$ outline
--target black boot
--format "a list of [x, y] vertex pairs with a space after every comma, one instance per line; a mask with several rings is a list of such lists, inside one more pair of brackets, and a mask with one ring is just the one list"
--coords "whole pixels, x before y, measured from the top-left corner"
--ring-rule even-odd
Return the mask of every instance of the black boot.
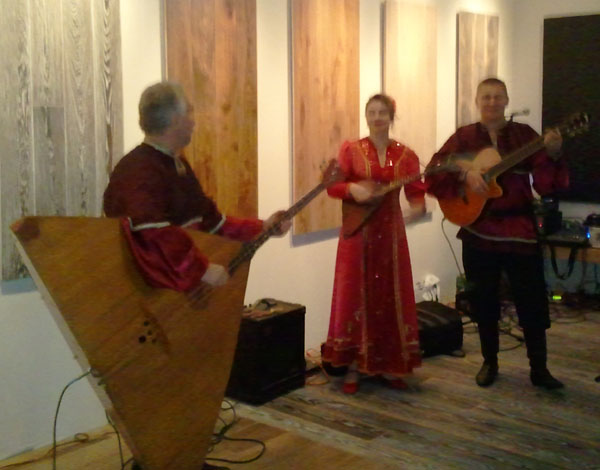
[[485, 387], [491, 385], [495, 380], [498, 374], [498, 365], [499, 337], [498, 325], [496, 321], [495, 323], [479, 323], [478, 328], [481, 346], [481, 350], [484, 362], [480, 370], [476, 376], [476, 382], [478, 386]]
[[563, 388], [564, 384], [552, 376], [547, 368], [547, 352], [546, 333], [544, 328], [524, 328], [523, 331], [527, 348], [527, 354], [530, 364], [530, 378], [533, 385], [542, 387], [549, 390]]

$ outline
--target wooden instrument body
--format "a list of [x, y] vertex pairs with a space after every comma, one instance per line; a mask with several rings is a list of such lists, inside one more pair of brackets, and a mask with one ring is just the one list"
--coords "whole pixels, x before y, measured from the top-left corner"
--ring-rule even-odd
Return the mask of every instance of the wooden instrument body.
[[[452, 198], [440, 198], [438, 202], [445, 217], [451, 222], [460, 226], [466, 226], [472, 224], [479, 216], [488, 199], [500, 197], [503, 193], [495, 178], [490, 178], [488, 182], [489, 187], [486, 194], [479, 194], [472, 191], [465, 184], [461, 190], [461, 194]], [[475, 170], [483, 173], [488, 169], [499, 163], [502, 159], [499, 153], [492, 146], [479, 151], [472, 160], [466, 159], [457, 159], [452, 162], [461, 169], [470, 170]]]
[[381, 205], [383, 199], [378, 199], [373, 202], [360, 204], [352, 200], [346, 200], [342, 201], [342, 233], [345, 238], [349, 238], [356, 234], [365, 226]]
[[[196, 470], [202, 467], [227, 384], [236, 344], [250, 262], [243, 263], [233, 274], [227, 285], [213, 290], [201, 309], [190, 304], [184, 294], [165, 289], [155, 289], [148, 286], [138, 272], [120, 229], [118, 219], [63, 217], [27, 217], [14, 224], [13, 229], [23, 258], [54, 318], [82, 367], [92, 369], [94, 377], [90, 379], [105, 407], [115, 419], [135, 457], [146, 470]], [[241, 243], [189, 229], [189, 234], [202, 252], [209, 254], [211, 261], [225, 266], [240, 251]]]

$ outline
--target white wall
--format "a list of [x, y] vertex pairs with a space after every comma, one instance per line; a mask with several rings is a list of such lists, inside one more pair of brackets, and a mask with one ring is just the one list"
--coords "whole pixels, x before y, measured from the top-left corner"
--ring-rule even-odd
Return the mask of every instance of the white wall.
[[[30, 280], [3, 282], [0, 294], [0, 403], [0, 459], [51, 443], [53, 419], [58, 398], [64, 386], [82, 373], [44, 303]], [[122, 0], [121, 5], [125, 148], [129, 149], [137, 144], [142, 136], [137, 123], [137, 104], [141, 91], [149, 84], [161, 80], [160, 0]], [[70, 387], [63, 400], [57, 432], [59, 440], [106, 424], [104, 411], [86, 379]]]
[[[438, 149], [455, 130], [456, 102], [456, 14], [463, 11], [499, 16], [499, 51], [498, 76], [507, 80], [509, 87], [512, 68], [511, 59], [513, 28], [513, 0], [421, 0], [422, 3], [435, 4], [437, 11], [438, 27], [437, 52], [438, 56], [437, 71], [437, 139], [436, 145]], [[410, 249], [413, 275], [415, 282], [424, 278], [429, 272], [441, 279], [441, 301], [452, 300], [455, 293], [456, 278], [462, 268], [460, 242], [455, 238], [458, 228], [447, 222], [442, 225], [443, 216], [435, 200], [427, 198], [428, 208], [433, 211], [432, 221], [409, 228], [407, 233]], [[426, 164], [431, 156], [419, 156]], [[457, 257], [459, 268], [454, 260], [451, 247]], [[444, 238], [443, 231], [447, 234], [449, 242]], [[401, 102], [397, 105], [401, 110]], [[417, 295], [417, 301], [422, 299]]]
[[[55, 401], [62, 386], [80, 373], [78, 367], [71, 357], [38, 292], [0, 294], [0, 321], [7, 326], [0, 334], [0, 355], [2, 379], [0, 415], [0, 458], [49, 442]], [[259, 213], [263, 218], [275, 210], [292, 204], [291, 167], [291, 136], [289, 27], [288, 0], [257, 0], [258, 92]], [[317, 347], [324, 339], [327, 331], [337, 240], [335, 230], [323, 233], [270, 240], [257, 254], [252, 263], [246, 297], [247, 304], [263, 297], [273, 297], [306, 305], [306, 347]], [[162, 68], [160, 0], [122, 0], [121, 4], [124, 98], [124, 128], [125, 148], [130, 149], [142, 139], [137, 125], [137, 101], [142, 90], [149, 84], [160, 80]], [[438, 7], [438, 98], [437, 147], [454, 131], [456, 75], [456, 12], [465, 11], [500, 15], [499, 75], [513, 86], [513, 0], [430, 0]], [[415, 279], [421, 279], [428, 273], [435, 273], [441, 280], [442, 301], [452, 299], [457, 269], [440, 228], [441, 214], [434, 201], [429, 200], [433, 220], [407, 229]], [[380, 0], [360, 0], [360, 89], [361, 109], [368, 96], [381, 90]], [[71, 391], [64, 405], [60, 435], [65, 436], [104, 424], [102, 411], [86, 382], [77, 385], [85, 390], [81, 396]], [[455, 239], [456, 228], [446, 225], [446, 231], [459, 258], [461, 249]], [[361, 121], [361, 135], [366, 134], [366, 126]], [[430, 156], [421, 156], [425, 162]]]

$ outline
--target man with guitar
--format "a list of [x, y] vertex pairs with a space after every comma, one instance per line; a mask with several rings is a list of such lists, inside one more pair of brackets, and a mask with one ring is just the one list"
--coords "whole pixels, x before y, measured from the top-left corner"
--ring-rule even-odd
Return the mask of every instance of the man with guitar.
[[549, 389], [562, 388], [563, 384], [552, 376], [547, 368], [546, 329], [550, 327], [549, 312], [541, 250], [537, 242], [532, 210], [533, 197], [530, 180], [531, 176], [535, 190], [542, 195], [566, 188], [568, 184], [568, 170], [561, 156], [562, 136], [556, 128], [540, 136], [528, 125], [505, 120], [505, 110], [509, 101], [506, 85], [496, 78], [488, 78], [480, 83], [477, 89], [476, 102], [480, 115], [479, 122], [459, 128], [433, 157], [429, 168], [451, 160], [461, 168], [461, 172], [435, 173], [427, 176], [428, 192], [437, 197], [446, 218], [462, 226], [457, 235], [463, 242], [463, 260], [471, 310], [478, 324], [483, 364], [476, 377], [476, 383], [483, 387], [491, 385], [497, 377], [498, 367], [500, 303], [498, 293], [502, 272], [506, 272], [524, 336], [531, 369], [530, 376], [532, 384]]
[[[200, 230], [243, 241], [251, 240], [261, 233], [283, 235], [289, 230], [291, 223], [283, 218], [284, 211], [277, 211], [265, 221], [258, 219], [241, 219], [221, 214], [215, 204], [204, 192], [195, 174], [183, 155], [183, 149], [190, 143], [194, 125], [193, 108], [180, 85], [169, 82], [162, 82], [147, 88], [142, 94], [139, 105], [140, 125], [145, 135], [144, 142], [124, 156], [115, 167], [104, 195], [104, 210], [107, 216], [123, 218], [122, 226], [137, 265], [147, 282], [154, 287], [168, 288], [193, 294], [201, 285], [219, 286], [227, 283], [230, 272], [225, 266], [209, 262], [210, 253], [200, 253], [182, 227]], [[202, 469], [227, 469], [204, 463]], [[133, 463], [132, 469], [141, 470], [140, 463]]]

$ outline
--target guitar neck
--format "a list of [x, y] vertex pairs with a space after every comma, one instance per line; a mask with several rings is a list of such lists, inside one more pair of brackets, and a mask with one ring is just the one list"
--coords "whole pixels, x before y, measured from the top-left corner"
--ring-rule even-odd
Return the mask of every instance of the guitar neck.
[[321, 192], [326, 188], [325, 183], [321, 182], [314, 188], [283, 213], [280, 219], [279, 223], [273, 225], [268, 229], [262, 232], [252, 241], [244, 244], [238, 255], [232, 259], [228, 266], [228, 270], [230, 274], [244, 262], [251, 258], [260, 247], [272, 236], [279, 230], [280, 224], [291, 219]]
[[538, 137], [522, 147], [504, 157], [500, 162], [490, 168], [485, 174], [487, 180], [493, 179], [522, 161], [529, 156], [543, 148], [544, 148], [544, 141], [542, 136]]

